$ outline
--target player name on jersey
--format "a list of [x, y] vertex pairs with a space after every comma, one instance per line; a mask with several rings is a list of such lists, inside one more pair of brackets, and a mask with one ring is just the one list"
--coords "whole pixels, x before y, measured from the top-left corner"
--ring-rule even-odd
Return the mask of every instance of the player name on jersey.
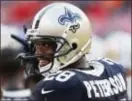
[[107, 79], [99, 80], [83, 81], [83, 83], [85, 86], [87, 90], [87, 92], [88, 98], [99, 97], [108, 97], [113, 95], [118, 94], [121, 92], [124, 92], [126, 89], [125, 81], [121, 73], [117, 73], [119, 74], [112, 76], [114, 77], [110, 77]]

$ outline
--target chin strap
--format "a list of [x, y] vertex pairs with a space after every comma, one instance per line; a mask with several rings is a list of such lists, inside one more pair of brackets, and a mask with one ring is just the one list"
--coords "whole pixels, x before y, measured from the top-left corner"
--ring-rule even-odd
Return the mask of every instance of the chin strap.
[[[60, 65], [60, 64], [55, 58], [53, 62], [55, 63], [50, 63], [45, 66], [41, 67], [38, 67], [40, 72], [43, 76], [46, 76], [51, 73], [56, 72], [61, 69], [59, 69]], [[47, 70], [48, 72], [46, 72]], [[51, 68], [51, 69], [50, 70], [50, 68]], [[49, 70], [50, 71], [48, 71], [48, 70]]]
[[39, 65], [39, 69], [40, 73], [44, 71], [45, 71], [49, 70], [52, 64], [53, 63], [50, 63], [45, 66], [40, 67]]

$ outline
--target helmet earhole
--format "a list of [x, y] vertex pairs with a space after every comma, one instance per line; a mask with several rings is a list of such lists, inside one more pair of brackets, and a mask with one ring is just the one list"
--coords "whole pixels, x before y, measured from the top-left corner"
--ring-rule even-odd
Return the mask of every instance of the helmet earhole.
[[77, 47], [77, 44], [76, 43], [72, 43], [72, 48], [74, 51]]

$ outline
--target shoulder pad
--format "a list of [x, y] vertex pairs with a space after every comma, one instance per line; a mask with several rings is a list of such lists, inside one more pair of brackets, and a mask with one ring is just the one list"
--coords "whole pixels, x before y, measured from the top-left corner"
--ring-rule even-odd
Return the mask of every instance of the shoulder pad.
[[97, 61], [103, 64], [106, 70], [111, 71], [113, 71], [113, 73], [120, 72], [124, 74], [125, 73], [124, 68], [121, 64], [118, 63], [111, 59], [107, 58], [102, 58], [98, 60]]

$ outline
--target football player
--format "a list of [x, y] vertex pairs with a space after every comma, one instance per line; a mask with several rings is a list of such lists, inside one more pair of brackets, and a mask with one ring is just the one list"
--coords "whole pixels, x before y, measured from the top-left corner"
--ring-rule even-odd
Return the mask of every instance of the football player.
[[22, 45], [16, 41], [11, 38], [10, 35], [11, 31], [16, 32], [14, 27], [12, 28], [11, 26], [3, 25], [2, 23], [1, 28], [1, 53], [0, 62], [1, 60], [0, 67], [1, 84], [2, 94], [3, 92], [2, 100], [0, 101], [21, 101], [28, 100], [29, 96], [31, 96], [31, 93], [30, 89], [25, 89], [24, 84], [24, 75], [23, 77], [24, 72], [23, 68], [20, 68], [20, 64], [19, 60], [15, 60], [16, 54], [19, 54], [17, 53], [22, 52]]
[[68, 3], [64, 3], [54, 3], [47, 6], [41, 9], [36, 15], [33, 21], [32, 28], [27, 30], [25, 43], [28, 45], [29, 51], [26, 53], [21, 53], [19, 56], [25, 66], [27, 73], [36, 74], [42, 74], [45, 78], [39, 82], [36, 86], [32, 95], [31, 99], [37, 101], [112, 101], [116, 101], [127, 100], [127, 94], [126, 79], [122, 65], [116, 63], [109, 59], [105, 58], [91, 58], [93, 59], [88, 58], [89, 53], [91, 45], [91, 35], [92, 31], [90, 22], [88, 18], [80, 8]]

